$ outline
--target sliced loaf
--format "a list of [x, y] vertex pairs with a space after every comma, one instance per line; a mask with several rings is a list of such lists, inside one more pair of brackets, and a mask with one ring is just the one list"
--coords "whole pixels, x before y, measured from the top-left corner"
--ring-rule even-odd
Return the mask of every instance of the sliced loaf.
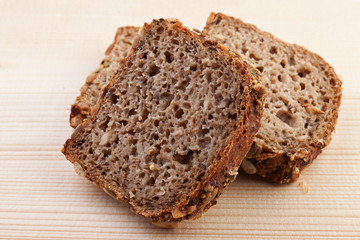
[[253, 25], [245, 23], [238, 19], [221, 14], [211, 13], [202, 34], [220, 43], [237, 52], [243, 57], [255, 65], [262, 74], [264, 84], [270, 94], [265, 98], [264, 107], [264, 116], [261, 122], [262, 127], [257, 134], [252, 147], [242, 165], [243, 169], [249, 173], [256, 173], [264, 177], [270, 177], [275, 181], [281, 183], [293, 182], [297, 180], [302, 170], [313, 161], [325, 146], [331, 141], [338, 115], [342, 91], [341, 82], [332, 67], [319, 56], [298, 45], [285, 43], [269, 33], [261, 31]]
[[175, 222], [200, 217], [202, 213], [212, 206], [227, 184], [234, 180], [242, 160], [250, 148], [254, 137], [259, 128], [262, 111], [262, 96], [264, 92], [258, 71], [251, 67], [238, 56], [216, 42], [208, 41], [186, 28], [178, 21], [160, 19], [144, 25], [129, 54], [121, 63], [114, 77], [104, 89], [93, 115], [83, 123], [78, 126], [62, 150], [68, 160], [72, 162], [78, 174], [87, 178], [115, 198], [129, 204], [135, 213], [150, 218], [154, 223]]
[[109, 81], [113, 77], [114, 73], [119, 66], [120, 61], [129, 53], [132, 44], [139, 31], [139, 27], [126, 26], [128, 27], [119, 27], [115, 36], [114, 41], [108, 48], [105, 53], [105, 57], [101, 63], [98, 69], [91, 73], [87, 78], [85, 84], [81, 87], [80, 92], [80, 96], [77, 97], [74, 103], [71, 107], [70, 120], [70, 125], [74, 128], [83, 122], [83, 120], [90, 116], [91, 110], [95, 105], [100, 95], [102, 89]]

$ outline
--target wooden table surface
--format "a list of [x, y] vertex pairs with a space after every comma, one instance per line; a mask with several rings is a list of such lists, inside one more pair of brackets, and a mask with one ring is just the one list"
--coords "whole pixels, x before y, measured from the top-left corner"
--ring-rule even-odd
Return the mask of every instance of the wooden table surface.
[[[242, 239], [337, 239], [341, 238], [360, 239], [360, 1], [303, 1], [299, 2], [285, 1], [179, 1], [74, 1], [70, 0], [48, 1], [14, 1], [0, 0], [0, 239], [218, 239], [223, 238]], [[72, 132], [68, 124], [69, 108], [89, 72], [97, 68], [107, 46], [111, 43], [117, 27], [123, 25], [140, 25], [155, 18], [172, 17], [181, 19], [186, 26], [202, 29], [210, 11], [220, 11], [240, 18], [274, 34], [287, 41], [301, 44], [324, 57], [343, 78], [343, 99], [335, 137], [332, 142], [305, 172], [297, 184], [277, 185], [253, 176], [240, 175], [237, 180], [225, 190], [217, 205], [208, 211], [201, 219], [184, 222], [179, 229], [157, 229], [144, 218], [133, 215], [125, 204], [117, 202], [84, 179], [76, 175], [71, 165], [60, 152], [62, 145]], [[308, 184], [308, 194], [304, 193], [299, 183]]]

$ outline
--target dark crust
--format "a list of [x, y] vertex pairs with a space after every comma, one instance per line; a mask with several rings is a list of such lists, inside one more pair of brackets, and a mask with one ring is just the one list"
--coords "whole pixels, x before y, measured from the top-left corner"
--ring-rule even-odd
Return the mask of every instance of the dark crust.
[[319, 55], [308, 50], [303, 47], [296, 44], [289, 44], [279, 39], [270, 33], [262, 31], [254, 25], [246, 23], [236, 18], [220, 13], [216, 13], [212, 12], [208, 18], [207, 23], [204, 29], [205, 30], [212, 24], [218, 24], [221, 19], [230, 19], [234, 21], [244, 28], [254, 31], [258, 34], [266, 36], [277, 42], [284, 45], [289, 48], [304, 55], [309, 55], [317, 60], [319, 65], [327, 68], [332, 79], [335, 79], [334, 89], [335, 94], [333, 100], [334, 105], [333, 116], [327, 125], [327, 127], [324, 132], [324, 136], [322, 137], [323, 143], [313, 144], [307, 149], [308, 153], [304, 154], [299, 153], [294, 155], [300, 156], [293, 159], [288, 153], [281, 153], [275, 156], [265, 159], [258, 160], [254, 159], [249, 159], [255, 166], [257, 170], [257, 174], [263, 177], [271, 178], [274, 181], [280, 183], [288, 183], [295, 182], [300, 177], [301, 173], [305, 167], [310, 165], [317, 156], [321, 153], [322, 149], [329, 144], [337, 122], [339, 109], [341, 103], [342, 89], [342, 82], [335, 72], [335, 70], [321, 57]]
[[[83, 85], [79, 95], [71, 106], [71, 109], [69, 121], [71, 127], [76, 128], [80, 124], [87, 118], [91, 115], [91, 107], [95, 103], [88, 103], [89, 107], [84, 106], [80, 103], [91, 101], [87, 98], [86, 94], [89, 88], [88, 87], [93, 84], [93, 80], [95, 79], [94, 74], [97, 74], [102, 69], [107, 67], [110, 62], [106, 57], [112, 52], [116, 43], [117, 38], [129, 31], [137, 32], [141, 28], [132, 26], [127, 26], [123, 27], [118, 28], [112, 44], [111, 43], [105, 52], [105, 59], [101, 62], [100, 66], [96, 72], [92, 73], [88, 76], [85, 84]], [[99, 92], [101, 91], [102, 86], [98, 86]]]
[[[221, 154], [220, 152], [221, 159], [214, 164], [209, 175], [188, 197], [177, 203], [173, 206], [162, 209], [147, 211], [132, 204], [129, 199], [116, 197], [115, 191], [109, 184], [94, 176], [91, 176], [88, 172], [84, 172], [85, 177], [106, 191], [110, 195], [116, 198], [120, 201], [124, 201], [128, 203], [136, 214], [150, 218], [153, 223], [159, 223], [163, 226], [169, 223], [175, 223], [187, 219], [194, 219], [199, 217], [212, 206], [216, 204], [216, 201], [225, 187], [236, 178], [237, 171], [241, 163], [251, 146], [254, 137], [260, 126], [260, 122], [263, 110], [263, 99], [264, 89], [260, 82], [260, 75], [258, 71], [247, 63], [242, 60], [240, 56], [230, 51], [225, 47], [215, 42], [205, 40], [203, 36], [199, 36], [183, 26], [181, 22], [177, 21], [168, 21], [162, 19], [158, 20], [154, 20], [151, 25], [145, 24], [139, 37], [134, 43], [131, 53], [120, 64], [124, 64], [132, 59], [137, 48], [142, 47], [141, 39], [154, 24], [166, 24], [166, 27], [179, 30], [199, 42], [199, 44], [213, 48], [220, 54], [224, 56], [230, 55], [234, 60], [233, 62], [241, 67], [245, 71], [248, 78], [243, 80], [248, 82], [249, 86], [244, 88], [244, 96], [243, 103], [246, 108], [246, 118], [243, 123], [238, 122], [238, 128], [230, 138]], [[62, 150], [63, 153], [69, 161], [73, 163], [77, 162], [76, 149], [78, 142], [78, 136], [88, 131], [88, 126], [91, 122], [96, 120], [96, 114], [100, 107], [107, 90], [111, 84], [111, 81], [106, 87], [94, 113], [90, 119], [88, 119], [75, 130], [71, 138], [66, 141]], [[178, 217], [174, 218], [174, 212], [186, 213]], [[196, 206], [196, 210], [189, 211], [189, 209], [194, 209]]]

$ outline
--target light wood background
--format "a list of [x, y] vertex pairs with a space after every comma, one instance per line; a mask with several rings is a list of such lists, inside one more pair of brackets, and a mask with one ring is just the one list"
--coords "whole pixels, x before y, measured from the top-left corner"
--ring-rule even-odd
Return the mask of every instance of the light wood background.
[[[79, 1], [65, 0], [24, 1], [0, 0], [0, 239], [221, 239], [337, 239], [341, 238], [360, 239], [360, 1], [220, 1], [138, 1]], [[181, 228], [169, 230], [156, 228], [143, 218], [133, 215], [125, 204], [118, 203], [88, 182], [75, 174], [71, 165], [60, 152], [62, 145], [72, 132], [68, 122], [69, 108], [89, 72], [97, 67], [107, 46], [111, 43], [117, 27], [123, 25], [140, 25], [155, 18], [172, 17], [181, 19], [187, 26], [202, 29], [210, 11], [220, 11], [240, 18], [274, 34], [287, 41], [301, 44], [323, 56], [342, 75], [344, 82], [342, 105], [336, 134], [332, 142], [298, 181], [308, 185], [308, 195], [297, 183], [289, 185], [276, 185], [253, 176], [240, 175], [237, 181], [227, 188], [217, 204], [200, 219], [183, 223]]]

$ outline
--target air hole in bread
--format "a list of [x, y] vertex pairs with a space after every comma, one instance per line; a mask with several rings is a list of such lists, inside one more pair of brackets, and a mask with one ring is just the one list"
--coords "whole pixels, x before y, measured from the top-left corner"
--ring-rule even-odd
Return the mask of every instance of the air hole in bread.
[[130, 143], [134, 145], [138, 142], [138, 139], [134, 138], [130, 139], [132, 140], [129, 140]]
[[188, 121], [186, 120], [181, 121], [179, 122], [179, 126], [184, 128], [187, 127]]
[[191, 104], [188, 102], [184, 102], [182, 106], [186, 109], [190, 109], [191, 108]]
[[303, 67], [302, 67], [298, 69], [297, 72], [299, 77], [304, 78], [309, 74], [312, 72], [307, 68]]
[[162, 26], [158, 28], [157, 28], [156, 32], [158, 33], [156, 34], [160, 34], [163, 33], [164, 29]]
[[137, 113], [136, 109], [132, 109], [128, 112], [128, 116], [131, 116], [136, 114]]
[[[152, 133], [150, 136], [151, 139], [158, 140], [159, 139], [159, 135], [156, 133]], [[157, 123], [157, 125], [158, 125], [158, 124]]]
[[147, 59], [148, 53], [149, 52], [144, 52], [141, 57], [143, 59]]
[[231, 119], [237, 119], [237, 114], [236, 113], [234, 114], [230, 114], [229, 112], [228, 117]]
[[134, 145], [131, 149], [130, 155], [135, 156], [137, 156], [137, 149]]
[[160, 104], [159, 106], [161, 110], [166, 110], [164, 109], [168, 108], [172, 101], [174, 97], [172, 94], [165, 92], [166, 93], [162, 93], [160, 97]]
[[197, 65], [193, 65], [191, 66], [190, 67], [191, 72], [192, 71], [196, 71], [197, 69]]
[[277, 47], [273, 46], [270, 48], [270, 53], [273, 54], [277, 54]]
[[125, 65], [130, 68], [131, 66], [132, 68], [132, 63], [130, 62], [129, 62]]
[[257, 55], [254, 53], [250, 53], [249, 57], [255, 60], [256, 61], [258, 61], [262, 59], [262, 58]]
[[326, 96], [325, 97], [324, 95], [323, 100], [325, 103], [329, 103], [330, 102], [330, 98]]
[[301, 81], [300, 86], [301, 90], [304, 90], [306, 86], [304, 82], [303, 84]]
[[284, 60], [283, 59], [280, 63], [280, 64], [282, 67], [283, 68], [287, 67], [286, 66], [286, 61]]
[[186, 165], [191, 164], [193, 157], [193, 151], [190, 150], [189, 152], [184, 155], [183, 155], [176, 153], [174, 156], [174, 160], [180, 163], [181, 164]]
[[108, 115], [105, 120], [105, 121], [102, 122], [99, 126], [99, 128], [105, 132], [108, 126], [109, 120], [110, 122], [110, 118]]
[[171, 63], [174, 59], [173, 55], [168, 51], [165, 51], [164, 56], [165, 54], [165, 58], [168, 63]]
[[146, 109], [143, 109], [141, 115], [142, 121], [145, 121], [147, 119], [150, 112]]
[[186, 90], [186, 88], [188, 85], [190, 81], [191, 80], [183, 80], [185, 81], [181, 81], [180, 85], [179, 83], [178, 86], [176, 88], [181, 90], [184, 91]]
[[295, 118], [288, 112], [283, 110], [279, 110], [276, 115], [276, 117], [278, 117], [281, 121], [285, 123], [291, 127], [295, 127], [296, 123], [296, 118]]
[[204, 172], [200, 174], [199, 174], [196, 179], [196, 181], [201, 181], [205, 174]]
[[202, 129], [201, 133], [202, 135], [203, 136], [207, 134], [208, 132], [209, 134], [209, 129]]
[[154, 186], [155, 184], [155, 179], [156, 178], [152, 177], [148, 180], [147, 184], [151, 186]]
[[155, 64], [151, 64], [153, 65], [150, 65], [148, 72], [149, 72], [149, 76], [151, 77], [157, 75], [160, 71], [159, 66], [158, 68]]
[[93, 148], [90, 147], [88, 152], [89, 154], [93, 154]]
[[181, 119], [184, 113], [183, 109], [179, 109], [177, 112], [176, 110], [175, 117], [179, 119], [180, 117]]
[[171, 176], [169, 172], [167, 171], [166, 171], [163, 176], [163, 179], [166, 180], [167, 179]]
[[123, 125], [123, 127], [127, 125], [129, 123], [125, 120], [122, 120], [118, 122], [122, 127]]
[[334, 86], [336, 85], [336, 81], [332, 78], [331, 78], [330, 83], [333, 87]]
[[293, 56], [291, 56], [289, 60], [289, 64], [292, 66], [295, 66], [296, 64], [295, 57]]
[[119, 96], [118, 97], [115, 93], [114, 95], [114, 92], [109, 92], [108, 95], [109, 100], [113, 103], [111, 104], [116, 104], [118, 102]]
[[212, 79], [211, 76], [211, 72], [210, 71], [206, 71], [205, 76], [206, 79], [208, 83], [210, 83]]
[[257, 69], [262, 73], [264, 69], [264, 67], [262, 66], [258, 66]]

